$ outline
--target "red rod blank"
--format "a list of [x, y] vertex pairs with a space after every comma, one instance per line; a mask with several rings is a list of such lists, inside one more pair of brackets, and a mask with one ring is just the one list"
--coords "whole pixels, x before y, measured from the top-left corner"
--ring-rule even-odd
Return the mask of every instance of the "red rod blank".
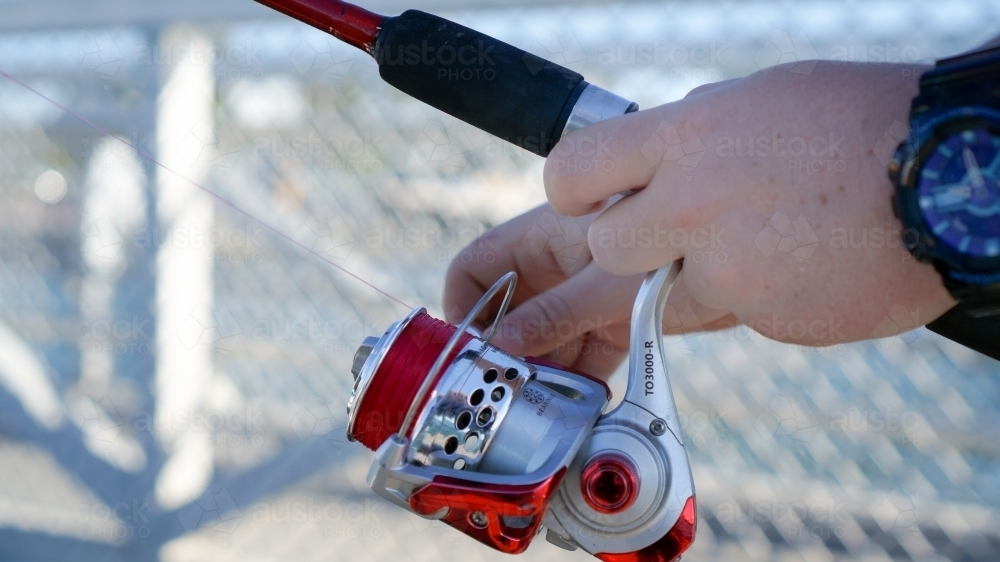
[[316, 28], [331, 34], [344, 42], [374, 55], [375, 42], [385, 17], [366, 10], [358, 6], [337, 0], [256, 0], [260, 3]]

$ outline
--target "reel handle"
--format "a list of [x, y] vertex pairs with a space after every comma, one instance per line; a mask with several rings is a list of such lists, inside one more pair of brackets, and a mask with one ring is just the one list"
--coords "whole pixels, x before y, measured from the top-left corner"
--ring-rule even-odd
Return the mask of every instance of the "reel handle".
[[[624, 400], [644, 409], [663, 422], [679, 441], [683, 444], [675, 403], [668, 377], [663, 349], [663, 313], [665, 302], [681, 270], [683, 260], [677, 260], [669, 265], [648, 273], [639, 289], [632, 313], [631, 326], [628, 382]], [[651, 431], [655, 434], [664, 432], [652, 426]]]

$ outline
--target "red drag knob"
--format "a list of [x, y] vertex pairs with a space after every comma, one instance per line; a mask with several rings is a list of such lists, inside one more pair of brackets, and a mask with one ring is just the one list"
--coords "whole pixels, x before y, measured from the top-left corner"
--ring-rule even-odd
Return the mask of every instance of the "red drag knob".
[[581, 474], [581, 490], [586, 503], [596, 511], [606, 514], [618, 513], [628, 508], [636, 499], [639, 489], [639, 478], [638, 471], [634, 463], [622, 454], [610, 453], [602, 453], [589, 460]]

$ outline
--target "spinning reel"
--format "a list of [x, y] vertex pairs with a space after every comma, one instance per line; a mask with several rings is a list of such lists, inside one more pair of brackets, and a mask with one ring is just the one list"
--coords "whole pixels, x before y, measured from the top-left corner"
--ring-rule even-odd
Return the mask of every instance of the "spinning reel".
[[[662, 310], [668, 294], [682, 267], [679, 261], [647, 275], [637, 295], [632, 315], [628, 386], [622, 404], [603, 415], [612, 394], [602, 381], [541, 359], [513, 357], [490, 344], [515, 291], [516, 273], [505, 274], [482, 298], [458, 327], [430, 317], [422, 307], [393, 325], [381, 338], [368, 337], [356, 354], [352, 370], [357, 380], [349, 405], [348, 437], [376, 451], [367, 482], [378, 495], [421, 516], [440, 520], [491, 547], [510, 554], [522, 553], [544, 525], [549, 542], [569, 550], [581, 549], [605, 561], [675, 561], [693, 542], [697, 522], [693, 482], [662, 353]], [[484, 337], [469, 325], [505, 286], [506, 292], [496, 319]]]

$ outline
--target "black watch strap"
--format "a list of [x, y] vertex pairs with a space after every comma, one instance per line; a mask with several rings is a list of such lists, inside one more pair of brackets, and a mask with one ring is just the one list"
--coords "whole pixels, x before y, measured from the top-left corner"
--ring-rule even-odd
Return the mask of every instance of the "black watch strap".
[[970, 315], [963, 304], [959, 304], [939, 318], [926, 326], [929, 330], [981, 353], [996, 360], [1000, 360], [1000, 316], [977, 317]]

